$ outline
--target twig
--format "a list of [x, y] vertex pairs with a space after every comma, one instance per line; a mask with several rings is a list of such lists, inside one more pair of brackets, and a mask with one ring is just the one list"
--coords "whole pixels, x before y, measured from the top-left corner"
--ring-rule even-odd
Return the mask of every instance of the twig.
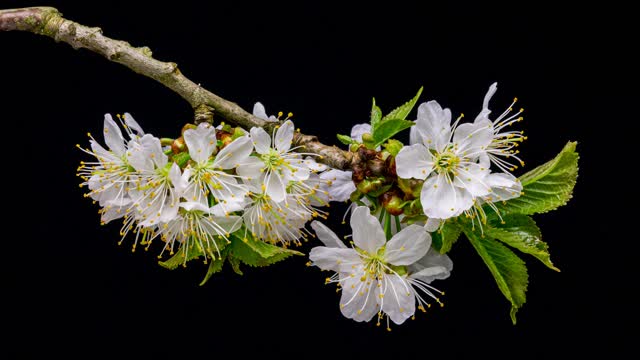
[[[147, 47], [133, 47], [129, 43], [104, 36], [101, 29], [96, 27], [88, 27], [66, 19], [62, 15], [57, 9], [50, 7], [29, 7], [31, 8], [0, 10], [0, 31], [25, 31], [50, 37], [56, 41], [69, 44], [75, 49], [84, 48], [99, 54], [111, 61], [121, 64], [141, 75], [154, 79], [175, 92], [188, 102], [195, 109], [209, 109], [229, 122], [247, 129], [253, 127], [269, 128], [271, 124], [250, 114], [234, 103], [224, 99], [198, 85], [183, 75], [175, 63], [159, 61], [153, 58], [151, 50]], [[328, 146], [319, 142], [316, 137], [297, 133], [294, 139], [295, 145], [300, 146], [302, 151], [322, 155], [319, 160], [337, 169], [349, 169], [354, 158], [352, 153], [340, 149], [334, 146]]]

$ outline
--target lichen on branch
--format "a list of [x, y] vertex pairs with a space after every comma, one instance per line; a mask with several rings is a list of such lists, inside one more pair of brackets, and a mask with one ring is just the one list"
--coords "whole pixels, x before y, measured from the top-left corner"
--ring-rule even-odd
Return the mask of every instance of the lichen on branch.
[[[229, 122], [247, 129], [254, 127], [267, 127], [268, 123], [246, 111], [237, 104], [222, 98], [184, 76], [175, 63], [159, 61], [153, 58], [151, 50], [147, 47], [135, 47], [124, 41], [112, 39], [103, 35], [99, 27], [89, 27], [64, 18], [57, 9], [50, 7], [31, 7], [29, 8], [0, 10], [0, 31], [24, 31], [49, 37], [58, 42], [64, 42], [76, 49], [84, 48], [101, 55], [109, 60], [123, 65], [137, 73], [156, 80], [179, 95], [191, 105], [194, 110], [206, 107], [213, 110], [213, 113]], [[349, 169], [354, 161], [352, 154], [333, 146], [324, 145], [314, 136], [296, 134], [294, 141], [301, 151], [319, 154], [319, 160], [335, 168], [342, 169]]]

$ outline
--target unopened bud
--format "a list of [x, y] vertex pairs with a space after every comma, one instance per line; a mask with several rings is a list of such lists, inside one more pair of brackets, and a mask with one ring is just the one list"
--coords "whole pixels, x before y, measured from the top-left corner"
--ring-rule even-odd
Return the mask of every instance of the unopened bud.
[[403, 206], [405, 202], [401, 199], [395, 191], [388, 191], [381, 195], [379, 198], [385, 209], [389, 214], [397, 216], [403, 213]]
[[182, 136], [176, 139], [175, 139], [171, 145], [171, 149], [174, 154], [177, 154], [182, 152], [187, 151], [187, 147], [183, 137]]
[[397, 178], [397, 182], [398, 186], [405, 194], [406, 198], [419, 198], [422, 186], [425, 181], [417, 179], [407, 179]]

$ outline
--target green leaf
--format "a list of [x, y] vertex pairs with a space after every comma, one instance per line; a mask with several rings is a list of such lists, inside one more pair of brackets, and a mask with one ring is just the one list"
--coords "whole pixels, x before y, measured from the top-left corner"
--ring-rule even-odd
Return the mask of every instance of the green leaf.
[[382, 112], [380, 108], [376, 105], [375, 98], [373, 98], [371, 113], [370, 120], [372, 130], [373, 132], [382, 118]]
[[172, 161], [178, 164], [181, 168], [185, 166], [189, 160], [191, 160], [190, 156], [188, 152], [181, 152], [183, 153], [174, 154], [172, 157]]
[[234, 272], [239, 275], [243, 275], [243, 273], [240, 268], [240, 259], [233, 255], [234, 254], [229, 254], [227, 258], [229, 263], [231, 266]]
[[340, 142], [346, 145], [349, 145], [353, 143], [357, 143], [357, 141], [356, 141], [349, 136], [340, 134], [337, 134], [337, 137]]
[[221, 258], [214, 258], [209, 260], [209, 264], [207, 272], [204, 278], [199, 285], [202, 286], [206, 284], [213, 274], [220, 272], [222, 270], [228, 251], [226, 249], [222, 251]]
[[400, 119], [390, 119], [380, 122], [378, 125], [373, 131], [373, 140], [374, 148], [380, 145], [401, 131], [409, 128], [415, 124], [411, 121]]
[[526, 293], [528, 282], [528, 276], [526, 267], [524, 262], [505, 246], [498, 242], [488, 237], [482, 237], [468, 226], [464, 228], [466, 235], [491, 272], [500, 290], [506, 298], [510, 301], [512, 306], [510, 312], [512, 323], [516, 324], [516, 312], [526, 301]]
[[440, 229], [432, 234], [432, 243], [435, 249], [439, 251], [441, 254], [445, 254], [451, 250], [452, 246], [458, 239], [462, 231], [461, 227], [456, 223], [452, 221], [447, 221]]
[[405, 120], [417, 102], [423, 90], [421, 86], [416, 95], [409, 101], [397, 108], [392, 111], [388, 114], [382, 118], [382, 122], [386, 121], [390, 119], [396, 119]]
[[186, 260], [185, 257], [185, 249], [188, 246], [181, 246], [177, 252], [171, 257], [165, 261], [158, 261], [159, 265], [168, 269], [172, 270], [176, 269], [179, 265], [186, 266], [187, 262], [203, 255], [203, 251], [197, 243], [192, 242], [186, 254]]
[[251, 267], [260, 267], [267, 266], [285, 259], [293, 255], [305, 255], [297, 251], [288, 249], [266, 243], [260, 240], [257, 240], [250, 237], [245, 241], [238, 237], [232, 235], [231, 253], [233, 254], [234, 258]]
[[559, 272], [560, 270], [552, 264], [548, 250], [548, 245], [541, 240], [541, 234], [540, 230], [533, 219], [525, 215], [517, 214], [511, 214], [503, 217], [504, 224], [498, 219], [491, 220], [489, 225], [484, 230], [485, 234], [491, 237], [495, 238], [520, 251], [531, 255], [537, 258], [549, 268]]
[[572, 192], [575, 185], [578, 173], [578, 163], [579, 155], [575, 151], [577, 142], [568, 142], [561, 152], [552, 160], [532, 170], [520, 177], [520, 180], [523, 186], [523, 195], [517, 198], [513, 199], [501, 204], [495, 203], [500, 211], [508, 213], [531, 214], [548, 212], [566, 204], [572, 196]]

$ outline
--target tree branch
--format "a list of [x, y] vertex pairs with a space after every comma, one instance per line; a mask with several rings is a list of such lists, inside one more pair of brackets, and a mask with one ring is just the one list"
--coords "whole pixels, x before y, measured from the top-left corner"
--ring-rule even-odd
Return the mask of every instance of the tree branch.
[[[236, 104], [220, 97], [190, 80], [182, 74], [175, 63], [159, 61], [153, 58], [151, 50], [147, 47], [133, 47], [129, 43], [104, 36], [101, 29], [96, 27], [88, 27], [63, 18], [61, 13], [53, 7], [30, 7], [32, 8], [0, 10], [0, 31], [24, 31], [47, 36], [58, 42], [65, 42], [75, 49], [84, 48], [99, 54], [111, 61], [121, 64], [141, 75], [154, 79], [175, 92], [188, 102], [193, 108], [206, 113], [206, 107], [229, 122], [247, 129], [255, 127], [271, 128], [271, 124], [247, 112]], [[301, 151], [315, 153], [322, 156], [319, 160], [337, 169], [348, 169], [355, 160], [353, 154], [335, 147], [322, 144], [313, 136], [296, 133], [294, 140], [295, 145], [300, 147]]]

